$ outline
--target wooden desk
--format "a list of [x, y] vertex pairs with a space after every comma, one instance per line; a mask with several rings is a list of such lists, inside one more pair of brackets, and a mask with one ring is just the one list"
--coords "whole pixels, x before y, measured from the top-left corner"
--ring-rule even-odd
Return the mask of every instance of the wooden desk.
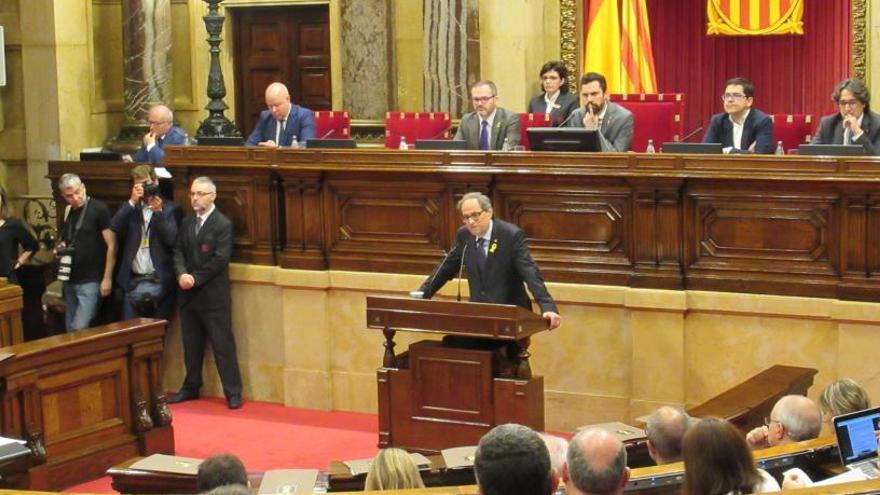
[[34, 489], [54, 489], [72, 485], [98, 476], [115, 463], [133, 456], [156, 452], [173, 453], [174, 449], [171, 415], [160, 388], [162, 368], [161, 363], [167, 321], [162, 320], [135, 319], [1, 348], [0, 352], [12, 352], [14, 356], [0, 363], [0, 393], [4, 406], [0, 425], [3, 435], [25, 439], [39, 464], [29, 470], [29, 488]]
[[21, 311], [23, 307], [23, 303], [22, 290], [20, 286], [8, 283], [5, 278], [0, 278], [0, 346], [7, 346], [23, 342], [23, 335]]

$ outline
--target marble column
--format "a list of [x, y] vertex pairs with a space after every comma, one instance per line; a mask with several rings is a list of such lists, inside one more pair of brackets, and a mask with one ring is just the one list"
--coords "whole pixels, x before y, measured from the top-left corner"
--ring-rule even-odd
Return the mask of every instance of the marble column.
[[107, 143], [108, 148], [121, 151], [135, 149], [139, 146], [142, 136], [148, 131], [147, 116], [150, 107], [157, 104], [165, 104], [172, 108], [173, 98], [171, 49], [172, 45], [171, 0], [123, 0], [122, 5], [123, 32], [124, 88], [125, 121], [120, 132]]
[[469, 98], [468, 85], [480, 79], [480, 47], [479, 8], [478, 0], [424, 0], [423, 24], [425, 33], [424, 42], [425, 69], [424, 86], [424, 108], [433, 111], [447, 111], [455, 118], [471, 108]]

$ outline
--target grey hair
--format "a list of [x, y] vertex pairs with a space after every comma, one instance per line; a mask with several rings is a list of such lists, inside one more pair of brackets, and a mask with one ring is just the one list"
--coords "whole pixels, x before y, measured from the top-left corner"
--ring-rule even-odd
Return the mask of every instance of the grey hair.
[[595, 429], [586, 428], [580, 431], [571, 441], [567, 456], [568, 468], [571, 481], [579, 491], [598, 495], [612, 493], [618, 488], [626, 469], [627, 455], [625, 447], [621, 442], [618, 451], [612, 462], [601, 468], [591, 464], [592, 460], [587, 459], [582, 446], [584, 436], [597, 433]]
[[838, 104], [843, 90], [849, 90], [857, 100], [864, 104], [868, 111], [870, 108], [870, 94], [864, 82], [857, 78], [850, 78], [844, 80], [836, 86], [832, 94], [832, 99]]
[[659, 455], [667, 460], [677, 459], [681, 457], [681, 446], [683, 437], [692, 422], [689, 415], [681, 409], [668, 406], [660, 407], [650, 415], [647, 421], [646, 434]]
[[193, 184], [203, 184], [208, 185], [210, 190], [209, 192], [216, 193], [216, 185], [210, 177], [205, 176], [201, 176], [193, 179]]
[[78, 187], [82, 185], [83, 183], [79, 176], [73, 173], [64, 173], [60, 178], [58, 182], [58, 187], [60, 190]]
[[457, 203], [456, 209], [461, 213], [463, 202], [473, 199], [476, 199], [480, 207], [483, 211], [487, 211], [492, 209], [492, 205], [489, 197], [479, 192], [469, 192], [462, 196], [462, 197]]
[[855, 381], [849, 378], [842, 378], [824, 387], [819, 399], [819, 405], [821, 410], [828, 413], [832, 416], [837, 416], [843, 414], [867, 409], [871, 407], [870, 399], [866, 391]]
[[805, 396], [795, 395], [790, 395], [782, 397], [778, 402], [778, 414], [776, 419], [782, 424], [789, 438], [794, 441], [799, 441], [811, 439], [818, 437], [822, 425], [821, 416], [819, 409], [814, 402]]

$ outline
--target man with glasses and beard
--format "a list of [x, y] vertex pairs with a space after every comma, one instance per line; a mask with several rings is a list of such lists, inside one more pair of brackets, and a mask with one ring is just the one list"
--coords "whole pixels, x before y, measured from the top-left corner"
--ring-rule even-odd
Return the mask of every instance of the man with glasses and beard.
[[457, 232], [455, 246], [420, 288], [421, 297], [429, 299], [448, 281], [457, 275], [462, 265], [466, 268], [471, 302], [519, 305], [531, 311], [532, 305], [524, 286], [525, 282], [540, 307], [542, 316], [548, 321], [551, 330], [556, 328], [562, 323], [555, 302], [547, 290], [536, 264], [530, 254], [523, 231], [514, 225], [494, 218], [490, 199], [478, 191], [464, 194], [457, 206], [464, 224]]
[[607, 91], [607, 83], [605, 78], [601, 73], [589, 72], [582, 76], [580, 81], [582, 106], [572, 112], [568, 119], [567, 127], [578, 127], [598, 131], [601, 151], [612, 152], [619, 152], [630, 151], [633, 137], [634, 119], [632, 113], [623, 107], [610, 101]]
[[880, 155], [880, 114], [869, 110], [870, 96], [867, 88], [861, 80], [852, 78], [845, 80], [838, 84], [832, 94], [832, 98], [839, 107], [839, 112], [822, 118], [817, 133], [812, 142], [816, 144], [839, 144], [861, 146], [865, 149], [865, 155]]
[[472, 84], [470, 92], [474, 111], [466, 114], [462, 118], [454, 139], [466, 141], [468, 149], [487, 151], [504, 149], [505, 141], [510, 149], [519, 144], [520, 136], [520, 123], [518, 115], [508, 110], [497, 106], [498, 95], [497, 86], [491, 81], [485, 80]]
[[769, 154], [775, 153], [775, 146], [772, 119], [765, 113], [753, 107], [754, 97], [754, 86], [748, 79], [737, 77], [728, 80], [722, 98], [725, 112], [717, 114], [711, 118], [709, 128], [703, 138], [703, 143], [721, 143], [723, 152], [727, 154], [752, 153]]

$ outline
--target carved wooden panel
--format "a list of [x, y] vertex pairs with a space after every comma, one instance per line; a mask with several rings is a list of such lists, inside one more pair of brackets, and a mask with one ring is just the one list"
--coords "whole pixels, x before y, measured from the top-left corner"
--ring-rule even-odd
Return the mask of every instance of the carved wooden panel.
[[280, 170], [280, 175], [282, 210], [284, 221], [279, 237], [282, 250], [279, 262], [282, 267], [291, 267], [313, 269], [326, 269], [327, 265], [324, 253], [324, 216], [321, 172], [317, 171], [291, 172]]
[[484, 350], [470, 350], [445, 347], [435, 342], [423, 341], [410, 346], [410, 364], [413, 374], [413, 417], [431, 421], [460, 421], [487, 426], [493, 425], [492, 396], [492, 353]]

